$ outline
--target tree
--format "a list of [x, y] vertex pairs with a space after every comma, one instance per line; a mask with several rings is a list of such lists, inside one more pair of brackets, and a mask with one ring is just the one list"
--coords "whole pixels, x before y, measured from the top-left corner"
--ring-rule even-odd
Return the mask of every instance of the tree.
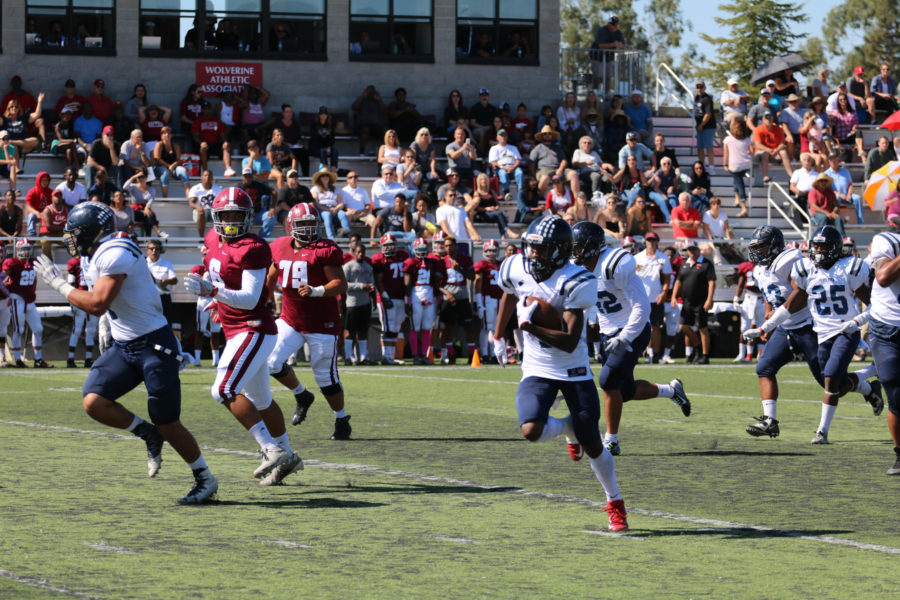
[[751, 75], [764, 62], [774, 57], [792, 52], [795, 42], [804, 38], [804, 34], [795, 33], [795, 26], [808, 20], [799, 5], [788, 1], [768, 0], [736, 0], [732, 3], [719, 5], [719, 9], [732, 16], [714, 18], [718, 25], [730, 31], [729, 36], [715, 37], [704, 33], [700, 34], [702, 39], [716, 47], [716, 52], [706, 68], [700, 69], [698, 74], [716, 86], [724, 87], [725, 81], [732, 75], [740, 80], [742, 87], [749, 88]]
[[882, 61], [888, 60], [895, 65], [900, 58], [900, 39], [896, 36], [900, 28], [900, 0], [846, 0], [829, 11], [823, 30], [824, 37], [827, 42], [829, 52], [833, 55], [843, 56], [843, 61], [837, 74], [849, 75], [855, 66], [862, 65], [868, 73], [876, 73]]
[[650, 3], [648, 8], [652, 21], [653, 29], [649, 38], [650, 51], [648, 68], [654, 72], [659, 63], [664, 62], [674, 67], [674, 62], [671, 50], [677, 49], [681, 44], [683, 31], [692, 31], [693, 27], [690, 21], [684, 21], [681, 11], [680, 0], [655, 0]]
[[598, 28], [606, 25], [609, 17], [614, 14], [619, 17], [619, 26], [625, 38], [628, 48], [646, 51], [649, 46], [645, 33], [639, 24], [632, 0], [626, 0], [619, 2], [607, 0], [562, 0], [560, 9], [561, 33], [563, 47], [588, 48], [591, 44]]

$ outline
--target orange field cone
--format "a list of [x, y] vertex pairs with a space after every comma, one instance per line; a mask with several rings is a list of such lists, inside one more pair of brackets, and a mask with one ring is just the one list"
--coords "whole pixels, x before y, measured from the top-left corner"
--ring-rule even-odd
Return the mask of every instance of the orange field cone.
[[395, 352], [395, 358], [400, 359], [404, 358], [405, 346], [405, 337], [399, 337], [396, 339]]
[[473, 353], [471, 363], [471, 367], [475, 368], [479, 367], [483, 366], [482, 365], [479, 354], [477, 348]]
[[433, 348], [430, 344], [427, 349], [426, 357], [429, 361], [433, 362], [434, 360], [434, 355]]

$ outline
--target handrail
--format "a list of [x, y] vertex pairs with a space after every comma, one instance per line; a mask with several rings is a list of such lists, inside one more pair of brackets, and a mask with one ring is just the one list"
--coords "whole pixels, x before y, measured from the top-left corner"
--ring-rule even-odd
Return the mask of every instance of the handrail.
[[[692, 92], [691, 90], [666, 63], [662, 62], [658, 66], [656, 72], [655, 104], [655, 111], [658, 111], [659, 107], [659, 89], [662, 82], [660, 78], [660, 73], [661, 69], [665, 69], [668, 73], [675, 81], [678, 84], [682, 87], [689, 96], [691, 96]], [[692, 114], [691, 111], [682, 105], [689, 114]]]
[[793, 220], [778, 204], [772, 196], [772, 192], [773, 188], [780, 192], [803, 218], [806, 222], [808, 226], [811, 225], [811, 219], [805, 209], [799, 205], [796, 201], [780, 184], [774, 182], [770, 182], [767, 186], [767, 223], [771, 223], [771, 208], [774, 207], [778, 212], [797, 233], [802, 237], [806, 238], [807, 234], [795, 224]]

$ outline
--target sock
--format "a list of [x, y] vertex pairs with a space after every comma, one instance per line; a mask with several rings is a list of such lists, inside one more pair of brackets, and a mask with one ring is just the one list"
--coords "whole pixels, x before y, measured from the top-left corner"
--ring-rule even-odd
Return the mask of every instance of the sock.
[[600, 356], [601, 352], [601, 345], [599, 341], [597, 342], [593, 342], [594, 354], [594, 356]]
[[609, 501], [621, 500], [621, 496], [617, 485], [615, 468], [613, 456], [609, 452], [605, 450], [596, 458], [590, 458], [591, 468], [603, 488], [608, 502]]
[[216, 349], [212, 350], [212, 359], [214, 364], [218, 366], [220, 355], [220, 350]]
[[367, 346], [367, 341], [361, 339], [357, 341], [358, 346], [358, 350], [360, 359], [364, 360], [368, 360], [369, 356]]
[[351, 338], [344, 338], [344, 359], [352, 359], [352, 355], [353, 345]]
[[740, 343], [739, 346], [739, 351], [738, 358], [744, 358], [747, 354], [747, 344], [745, 343]]
[[287, 435], [286, 433], [279, 436], [273, 438], [277, 445], [286, 452], [290, 454], [293, 452]]
[[758, 359], [762, 356], [764, 347], [765, 347], [765, 343], [761, 342], [757, 344], [756, 355]]
[[823, 403], [820, 422], [818, 429], [818, 431], [827, 433], [834, 415], [837, 407]]
[[765, 416], [775, 420], [777, 419], [777, 410], [776, 408], [777, 404], [776, 400], [772, 399], [767, 399], [762, 401], [763, 411]]
[[67, 358], [70, 359], [74, 359], [74, 354], [75, 348], [69, 345]]
[[21, 360], [21, 349], [19, 348], [13, 348], [12, 351], [14, 359], [14, 360], [18, 361]]
[[694, 352], [694, 347], [690, 346], [686, 346], [685, 351], [686, 357], [690, 357]]
[[392, 344], [392, 340], [384, 340], [382, 348], [384, 357], [392, 360], [394, 353], [394, 348]]
[[272, 437], [264, 422], [261, 420], [248, 430], [253, 436], [261, 449], [265, 450], [273, 447], [278, 447], [278, 445]]
[[93, 353], [93, 346], [89, 346], [86, 348], [85, 355], [85, 359], [92, 359]]
[[604, 437], [604, 445], [615, 442], [618, 442], [618, 435], [616, 432], [615, 434], [607, 432]]
[[672, 349], [672, 348], [667, 347], [664, 349], [664, 353], [663, 353], [665, 357], [669, 357], [671, 353]]
[[487, 357], [489, 354], [488, 341], [487, 332], [483, 328], [479, 333], [479, 352], [483, 357]]
[[194, 350], [194, 357], [195, 363], [199, 363], [201, 360], [201, 350]]
[[872, 390], [871, 385], [869, 382], [861, 378], [860, 378], [856, 387], [855, 391], [859, 393], [864, 396], [870, 394]]
[[208, 468], [207, 464], [202, 454], [201, 454], [199, 458], [193, 462], [189, 463], [189, 467], [194, 471], [198, 470], [203, 470]]
[[418, 332], [414, 330], [410, 330], [409, 342], [411, 351], [413, 356], [416, 357], [419, 355]]
[[422, 342], [421, 344], [423, 356], [427, 354], [428, 350], [431, 346], [432, 342], [432, 334], [430, 329], [421, 329]]
[[876, 369], [874, 363], [870, 363], [870, 364], [863, 368], [852, 372], [852, 374], [857, 375], [861, 381], [871, 378], [877, 374]]
[[551, 439], [563, 433], [564, 429], [564, 424], [562, 419], [560, 419], [548, 416], [548, 419], [538, 440], [538, 442], [543, 442]]
[[145, 422], [142, 418], [136, 415], [135, 414], [132, 423], [128, 426], [127, 430], [131, 432], [133, 432], [136, 427], [141, 424]]
[[649, 359], [652, 361], [654, 357], [654, 350], [650, 347], [648, 347], [647, 350], [647, 354]]
[[301, 383], [298, 382], [298, 384], [295, 388], [291, 389], [292, 394], [297, 395], [302, 393], [306, 390], [305, 386]]
[[566, 439], [567, 443], [578, 443], [577, 438], [574, 431], [572, 415], [570, 414], [561, 420], [563, 424], [563, 433]]
[[669, 384], [656, 384], [658, 391], [658, 397], [667, 398], [674, 398], [674, 387]]
[[474, 356], [475, 344], [473, 343], [467, 343], [466, 346], [468, 357], [472, 357]]
[[337, 411], [333, 411], [335, 418], [342, 418], [346, 417], [346, 412], [344, 408], [340, 409], [342, 410]]
[[34, 350], [34, 360], [37, 361], [42, 359], [42, 352], [40, 347], [35, 347]]

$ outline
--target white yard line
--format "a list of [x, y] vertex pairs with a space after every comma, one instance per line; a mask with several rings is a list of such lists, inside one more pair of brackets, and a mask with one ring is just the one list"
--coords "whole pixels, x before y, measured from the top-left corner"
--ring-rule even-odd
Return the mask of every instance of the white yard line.
[[462, 544], [471, 544], [473, 545], [478, 543], [477, 541], [465, 538], [452, 537], [448, 536], [440, 535], [434, 535], [433, 537], [438, 540]]
[[312, 549], [312, 546], [307, 545], [294, 542], [278, 540], [263, 540], [263, 544], [276, 545], [293, 549]]
[[46, 580], [32, 577], [23, 576], [1, 569], [0, 570], [0, 576], [25, 585], [42, 589], [55, 593], [85, 600], [103, 600], [103, 598], [85, 593], [72, 590], [52, 584]]
[[[772, 533], [781, 536], [834, 545], [891, 554], [900, 554], [900, 548], [863, 542], [830, 536], [809, 535], [799, 531], [779, 529], [759, 525], [703, 518], [628, 506], [628, 512], [634, 514], [710, 526], [722, 529], [741, 529]], [[403, 471], [356, 463], [328, 463], [306, 458], [303, 463], [307, 466], [336, 470], [349, 470], [388, 476], [400, 477], [441, 484], [484, 489], [494, 489], [507, 487], [433, 475]], [[576, 504], [598, 508], [606, 507], [606, 502], [556, 493], [542, 492], [518, 488], [502, 490], [507, 493], [556, 502]], [[12, 425], [130, 440], [138, 440], [134, 436], [19, 421], [0, 420], [0, 424]], [[253, 457], [257, 457], [258, 453], [217, 447], [201, 446], [204, 451], [208, 451]]]
[[136, 554], [135, 552], [127, 549], [114, 546], [107, 544], [104, 542], [97, 543], [93, 543], [85, 541], [84, 544], [87, 546], [99, 551], [114, 552], [112, 553], [127, 555]]

